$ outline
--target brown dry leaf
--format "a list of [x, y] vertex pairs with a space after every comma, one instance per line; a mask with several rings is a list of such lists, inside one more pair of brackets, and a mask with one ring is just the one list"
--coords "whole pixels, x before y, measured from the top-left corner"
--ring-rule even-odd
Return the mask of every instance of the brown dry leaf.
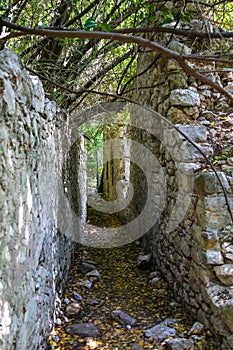
[[[111, 350], [116, 348], [123, 349], [129, 349], [134, 342], [146, 349], [155, 349], [157, 348], [153, 338], [147, 339], [143, 339], [143, 331], [157, 324], [167, 318], [176, 318], [180, 320], [179, 326], [183, 333], [187, 334], [195, 321], [184, 311], [182, 306], [177, 304], [175, 308], [170, 304], [174, 303], [173, 294], [168, 288], [165, 282], [161, 281], [158, 285], [150, 283], [150, 271], [141, 271], [135, 267], [140, 248], [133, 243], [122, 247], [111, 249], [97, 249], [89, 247], [78, 246], [76, 254], [76, 261], [70, 275], [70, 282], [68, 282], [63, 297], [72, 298], [72, 292], [75, 291], [81, 294], [83, 298], [80, 303], [81, 310], [77, 317], [72, 319], [56, 328], [56, 333], [61, 341], [56, 345], [62, 350], [92, 349]], [[90, 290], [82, 289], [78, 285], [84, 277], [79, 271], [79, 265], [85, 250], [85, 259], [96, 261], [98, 270], [101, 276], [101, 280], [96, 282]], [[99, 330], [99, 334], [97, 338], [92, 340], [82, 339], [77, 336], [70, 337], [65, 331], [68, 324], [77, 323], [82, 322], [91, 322], [95, 324]], [[137, 326], [128, 330], [125, 326], [120, 325], [110, 317], [111, 310], [119, 309], [128, 313], [137, 319]], [[92, 299], [97, 300], [98, 305], [89, 305], [88, 301]], [[118, 223], [111, 217], [110, 222], [117, 227]], [[100, 221], [101, 217], [98, 215], [95, 221]], [[103, 223], [107, 223], [108, 219], [106, 215]], [[102, 230], [98, 226], [95, 231]], [[62, 306], [62, 312], [66, 306]], [[69, 344], [69, 340], [74, 342]], [[216, 348], [209, 347], [210, 350]]]

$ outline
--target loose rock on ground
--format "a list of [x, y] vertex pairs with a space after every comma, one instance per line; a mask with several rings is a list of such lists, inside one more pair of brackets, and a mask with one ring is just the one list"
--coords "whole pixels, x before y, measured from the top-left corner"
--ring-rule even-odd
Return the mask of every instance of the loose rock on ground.
[[[142, 269], [137, 266], [138, 257], [145, 256], [139, 245], [133, 243], [126, 246], [110, 249], [100, 249], [82, 246], [78, 246], [75, 260], [68, 283], [61, 298], [61, 306], [57, 311], [57, 317], [60, 321], [56, 323], [55, 330], [48, 339], [52, 350], [64, 350], [68, 349], [77, 350], [97, 349], [106, 350], [141, 350], [145, 349], [164, 350], [192, 349], [197, 350], [220, 350], [219, 346], [215, 338], [200, 324], [187, 313], [180, 304], [175, 301], [172, 294], [158, 272], [148, 264], [144, 265]], [[68, 314], [66, 310], [73, 310], [74, 314]], [[90, 278], [96, 279], [91, 283]]]

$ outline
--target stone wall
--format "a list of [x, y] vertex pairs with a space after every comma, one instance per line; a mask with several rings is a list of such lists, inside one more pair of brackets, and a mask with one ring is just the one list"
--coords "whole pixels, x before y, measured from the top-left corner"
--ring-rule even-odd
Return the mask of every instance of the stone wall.
[[[58, 202], [61, 183], [62, 170], [67, 154], [67, 143], [69, 139], [69, 118], [63, 113], [58, 111], [54, 103], [45, 98], [41, 82], [35, 77], [30, 78], [15, 54], [9, 51], [0, 51], [0, 82], [1, 94], [0, 98], [1, 122], [0, 132], [1, 144], [1, 163], [0, 167], [1, 177], [0, 189], [1, 207], [0, 262], [0, 348], [4, 350], [46, 349], [46, 337], [49, 333], [54, 322], [56, 298], [68, 273], [74, 250], [74, 244], [70, 237], [73, 217], [67, 212], [66, 231], [60, 231], [58, 222], [62, 220]], [[80, 176], [76, 199], [80, 201], [80, 197], [85, 193], [85, 176]], [[85, 203], [80, 203], [79, 208], [82, 217], [80, 229], [83, 225], [85, 214]], [[82, 158], [77, 156], [80, 151], [79, 145], [76, 154], [78, 163]], [[66, 139], [66, 147], [62, 146]], [[79, 172], [82, 167], [82, 162], [79, 167]]]
[[[133, 138], [145, 144], [156, 156], [162, 168], [166, 184], [166, 203], [159, 220], [143, 238], [143, 243], [145, 250], [152, 251], [154, 261], [159, 269], [174, 291], [178, 299], [204, 324], [221, 339], [222, 349], [233, 349], [233, 226], [222, 188], [217, 179], [216, 175], [198, 150], [173, 128], [162, 120], [158, 125], [160, 140], [141, 129], [132, 131]], [[233, 150], [232, 146], [233, 134], [233, 110], [228, 104], [226, 99], [209, 87], [191, 77], [187, 77], [175, 62], [168, 60], [153, 52], [146, 52], [139, 55], [138, 64], [138, 73], [142, 72], [148, 65], [153, 66], [137, 79], [135, 86], [137, 91], [133, 93], [133, 99], [158, 111], [191, 139], [214, 164], [228, 198], [228, 204], [233, 211]], [[191, 48], [187, 45], [178, 41], [178, 38], [173, 38], [167, 46], [178, 52], [187, 54], [195, 51], [195, 45]], [[131, 179], [138, 194], [145, 192], [145, 180], [132, 167], [131, 172]], [[215, 73], [210, 73], [211, 77], [222, 84], [226, 89], [232, 89], [232, 73], [223, 72], [220, 76]], [[135, 124], [142, 117], [142, 113], [135, 112], [132, 116]], [[131, 207], [131, 214], [134, 218], [138, 212], [137, 204]], [[157, 177], [154, 185], [159, 190], [161, 186]], [[164, 36], [161, 42], [170, 40]], [[144, 125], [142, 120], [139, 124]], [[145, 91], [146, 86], [150, 87]]]

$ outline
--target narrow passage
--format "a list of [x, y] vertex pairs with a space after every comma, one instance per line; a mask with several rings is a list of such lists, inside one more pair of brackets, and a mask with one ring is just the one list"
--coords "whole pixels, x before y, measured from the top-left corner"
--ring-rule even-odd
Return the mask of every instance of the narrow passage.
[[[55, 350], [74, 349], [106, 349], [110, 350], [125, 349], [137, 350], [150, 349], [170, 349], [179, 350], [183, 349], [216, 350], [220, 349], [215, 338], [209, 332], [193, 319], [174, 298], [172, 293], [156, 269], [151, 267], [146, 270], [138, 269], [137, 260], [143, 249], [134, 242], [123, 247], [108, 249], [100, 249], [79, 245], [76, 251], [76, 256], [67, 285], [61, 298], [61, 305], [57, 315], [57, 323], [54, 331], [49, 338], [50, 348]], [[110, 218], [105, 214], [101, 217], [92, 212], [89, 218], [93, 223], [104, 226], [105, 221], [111, 221], [111, 227], [120, 223], [114, 218]], [[101, 232], [101, 226], [89, 226], [89, 228]]]

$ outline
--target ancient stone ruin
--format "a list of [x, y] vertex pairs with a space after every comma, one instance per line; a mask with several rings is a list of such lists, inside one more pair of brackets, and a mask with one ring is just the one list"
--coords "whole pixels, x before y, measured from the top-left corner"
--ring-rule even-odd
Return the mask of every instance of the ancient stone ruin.
[[[175, 63], [151, 52], [139, 54], [138, 71], [142, 70], [144, 65], [156, 60], [156, 65], [137, 80], [137, 89], [132, 97], [141, 103], [150, 106], [176, 125], [182, 134], [162, 120], [157, 120], [155, 125], [144, 126], [149, 130], [158, 130], [154, 134], [136, 127], [143, 115], [136, 108], [131, 116], [134, 126], [130, 132], [133, 138], [144, 142], [159, 161], [167, 187], [161, 215], [142, 240], [145, 250], [152, 254], [153, 260], [174, 291], [176, 296], [198, 319], [222, 339], [222, 349], [233, 349], [233, 227], [229, 209], [233, 210], [233, 151], [232, 140], [233, 112], [226, 99], [199, 81], [187, 77]], [[59, 203], [61, 192], [61, 179], [73, 210], [82, 218], [77, 229], [81, 234], [85, 220], [85, 169], [82, 138], [77, 136], [75, 145], [68, 144], [71, 139], [70, 117], [45, 98], [41, 82], [36, 77], [29, 77], [15, 54], [9, 51], [1, 51], [0, 56], [1, 94], [0, 100], [1, 116], [1, 198], [2, 202], [1, 217], [2, 222], [0, 251], [1, 257], [1, 275], [0, 286], [1, 294], [0, 309], [2, 321], [0, 346], [4, 350], [12, 348], [20, 349], [39, 348], [37, 344], [42, 344], [51, 329], [55, 315], [56, 298], [68, 273], [74, 248], [72, 232], [76, 223], [70, 211], [61, 213]], [[130, 179], [134, 186], [136, 200], [122, 216], [122, 221], [137, 216], [144, 203], [145, 180], [132, 165], [130, 172]], [[202, 153], [182, 135], [187, 135], [209, 158], [216, 161], [217, 175], [207, 166]], [[189, 47], [174, 40], [169, 45], [178, 52], [191, 52]], [[150, 179], [157, 196], [161, 195], [161, 175]], [[226, 72], [221, 78], [226, 88], [232, 89], [232, 76]], [[224, 146], [217, 145], [218, 133], [223, 131]], [[139, 88], [146, 84], [155, 86], [146, 93]], [[154, 210], [159, 210], [159, 202], [155, 200]], [[158, 165], [154, 164], [154, 174], [158, 173]], [[131, 154], [137, 151], [132, 144]]]

